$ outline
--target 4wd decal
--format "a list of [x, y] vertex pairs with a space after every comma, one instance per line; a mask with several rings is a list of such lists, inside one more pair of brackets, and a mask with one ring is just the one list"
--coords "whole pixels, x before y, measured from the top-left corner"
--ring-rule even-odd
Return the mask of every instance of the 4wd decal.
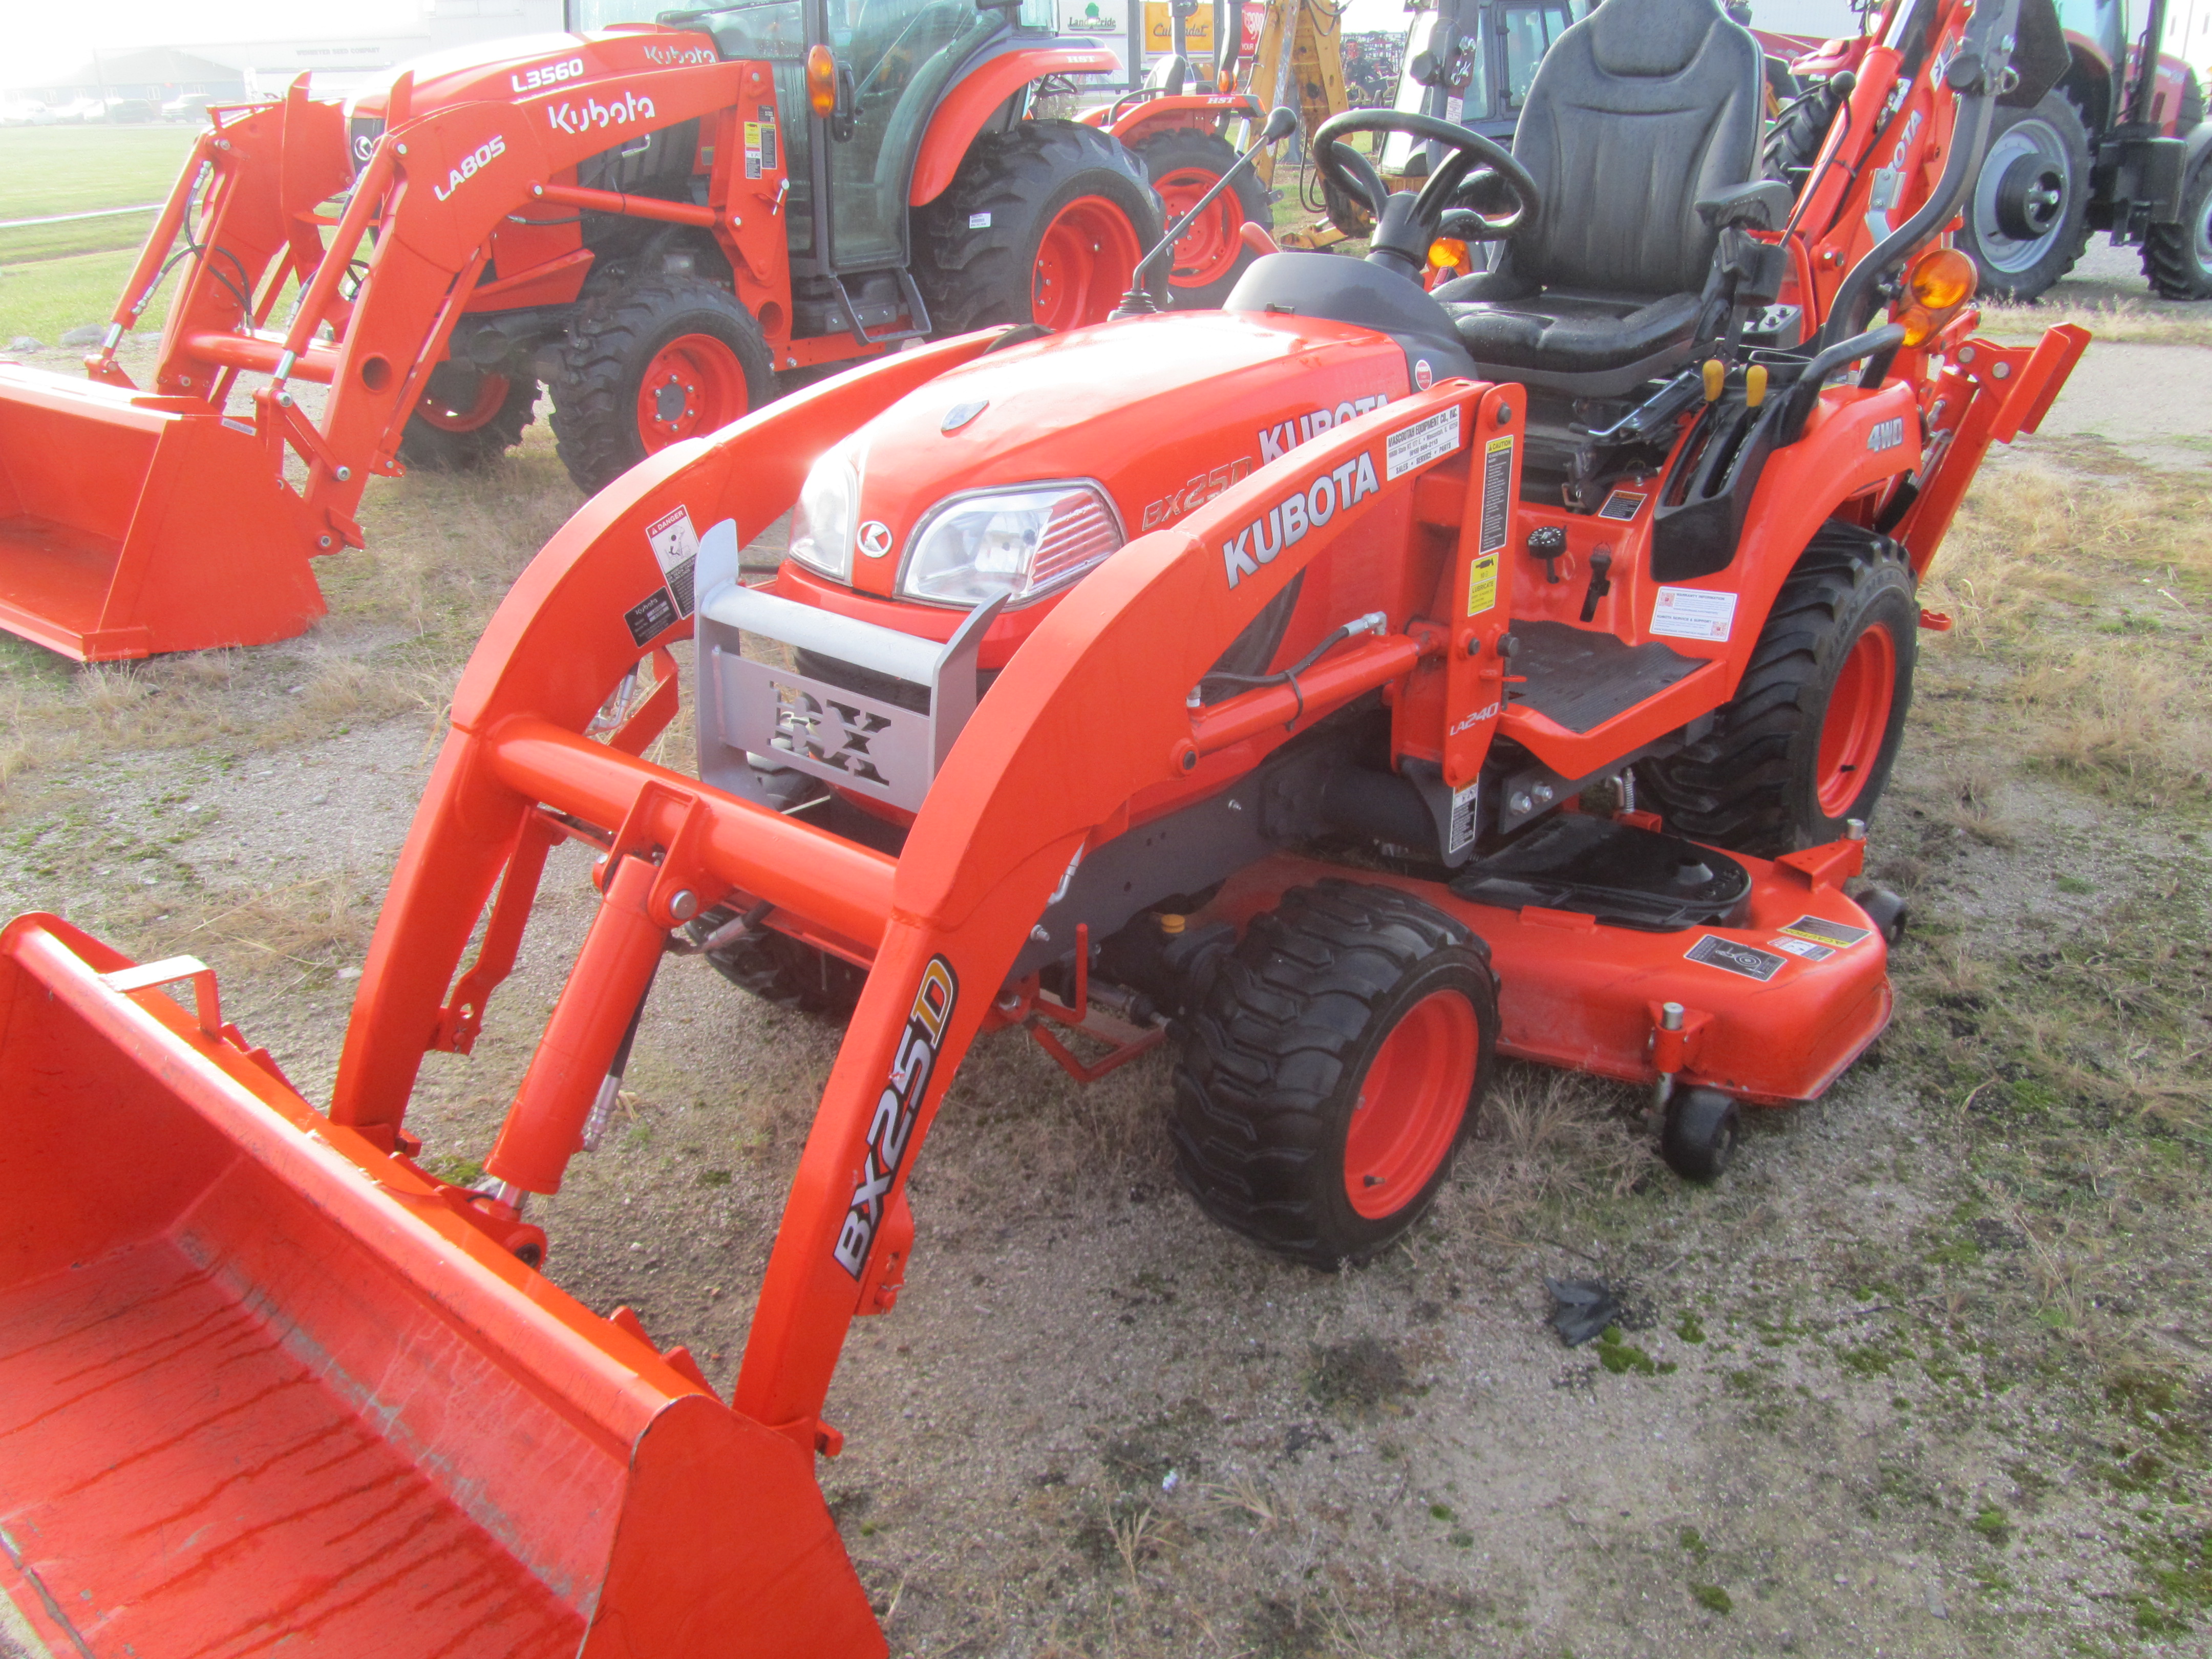
[[536, 65], [516, 72], [510, 76], [511, 89], [519, 94], [533, 93], [582, 76], [585, 71], [585, 62], [580, 56], [553, 64]]
[[1256, 520], [1222, 548], [1228, 586], [1233, 589], [1245, 575], [1256, 574], [1260, 566], [1272, 562], [1285, 548], [1304, 538], [1310, 529], [1328, 524], [1340, 507], [1348, 507], [1381, 488], [1371, 456], [1365, 452], [1316, 477], [1305, 488], [1294, 489], [1269, 508], [1265, 519]]
[[443, 185], [433, 185], [434, 196], [440, 203], [448, 200], [462, 183], [506, 151], [504, 136], [494, 135], [471, 153], [463, 157], [458, 166], [449, 171], [449, 178]]
[[1388, 402], [1387, 394], [1378, 394], [1339, 403], [1334, 409], [1322, 408], [1261, 429], [1258, 434], [1262, 465], [1273, 461], [1297, 447]]
[[654, 119], [656, 112], [652, 98], [626, 91], [611, 95], [611, 102], [605, 104], [592, 97], [581, 106], [568, 101], [546, 106], [549, 123], [554, 130], [578, 136], [592, 131]]
[[1901, 446], [1905, 441], [1905, 422], [1902, 416], [1875, 422], [1869, 429], [1867, 447], [1869, 451], [1877, 452]]
[[1223, 492], [1249, 474], [1253, 464], [1249, 455], [1207, 471], [1192, 476], [1183, 486], [1160, 499], [1146, 504], [1141, 515], [1141, 531], [1150, 530], [1190, 512]]
[[857, 1280], [861, 1277], [873, 1236], [882, 1219], [890, 1191], [903, 1158], [957, 995], [957, 978], [948, 959], [938, 954], [927, 963], [896, 1050], [888, 1078], [865, 1133], [862, 1164], [833, 1254], [836, 1262]]

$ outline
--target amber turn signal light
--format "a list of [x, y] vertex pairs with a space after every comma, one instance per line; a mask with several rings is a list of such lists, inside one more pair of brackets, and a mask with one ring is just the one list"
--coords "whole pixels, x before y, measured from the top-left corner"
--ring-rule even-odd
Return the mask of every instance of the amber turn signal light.
[[1954, 248], [1936, 248], [1922, 254], [1908, 270], [1906, 287], [1908, 300], [1896, 318], [1905, 328], [1905, 345], [1917, 348], [1936, 334], [1974, 296], [1978, 284], [1978, 271], [1970, 256]]
[[1441, 270], [1454, 268], [1467, 269], [1472, 262], [1466, 241], [1455, 238], [1440, 237], [1432, 240], [1428, 249], [1427, 262], [1431, 268]]
[[817, 44], [808, 50], [805, 60], [805, 85], [809, 105], [815, 115], [827, 118], [835, 112], [837, 101], [836, 67], [833, 52], [827, 45]]

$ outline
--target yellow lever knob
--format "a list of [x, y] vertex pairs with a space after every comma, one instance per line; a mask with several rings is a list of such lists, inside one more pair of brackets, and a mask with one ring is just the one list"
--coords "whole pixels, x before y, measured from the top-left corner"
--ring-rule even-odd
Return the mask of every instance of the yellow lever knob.
[[1709, 403], [1717, 402], [1721, 398], [1724, 385], [1726, 372], [1725, 365], [1718, 359], [1706, 360], [1702, 368], [1705, 400]]
[[1747, 405], [1750, 410], [1758, 410], [1762, 404], [1767, 390], [1769, 372], [1765, 366], [1754, 364], [1747, 369], [1746, 379]]

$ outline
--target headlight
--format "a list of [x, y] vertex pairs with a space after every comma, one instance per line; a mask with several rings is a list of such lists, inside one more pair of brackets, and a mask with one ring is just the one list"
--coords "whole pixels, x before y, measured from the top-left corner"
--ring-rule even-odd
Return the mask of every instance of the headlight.
[[835, 449], [821, 457], [810, 471], [801, 489], [792, 525], [787, 556], [840, 583], [850, 583], [858, 488], [856, 474], [848, 456]]
[[1111, 554], [1124, 542], [1119, 519], [1103, 492], [1091, 483], [1063, 482], [954, 498], [934, 507], [916, 531], [901, 581], [901, 591], [912, 599], [971, 607], [1006, 593], [1017, 605], [1066, 584]]

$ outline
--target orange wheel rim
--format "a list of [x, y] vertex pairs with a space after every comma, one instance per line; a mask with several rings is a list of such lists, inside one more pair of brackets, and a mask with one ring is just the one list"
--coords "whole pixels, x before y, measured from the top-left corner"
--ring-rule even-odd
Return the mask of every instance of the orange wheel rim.
[[[1224, 192], [1201, 216], [1184, 225], [1176, 239], [1170, 286], [1183, 289], [1201, 289], [1216, 282], [1230, 271], [1242, 252], [1243, 209], [1233, 191]], [[1218, 179], [1218, 174], [1199, 167], [1176, 168], [1164, 174], [1155, 185], [1171, 222], [1185, 215]]]
[[1875, 766], [1885, 740], [1894, 701], [1898, 656], [1896, 643], [1887, 626], [1876, 623], [1862, 633], [1850, 647], [1831, 693], [1822, 726], [1816, 775], [1816, 798], [1821, 812], [1832, 818], [1840, 816], [1861, 794]]
[[1471, 1003], [1459, 992], [1440, 989], [1418, 1002], [1391, 1031], [1365, 1070], [1347, 1134], [1344, 1163], [1346, 1191], [1352, 1210], [1366, 1219], [1379, 1219], [1405, 1208], [1422, 1191], [1451, 1149], [1473, 1090], [1480, 1050], [1480, 1026]]
[[1066, 204], [1048, 225], [1040, 240], [1032, 277], [1032, 314], [1035, 321], [1055, 331], [1105, 320], [1127, 289], [1142, 252], [1133, 226], [1118, 207], [1100, 197], [1083, 197]]
[[465, 404], [425, 391], [416, 409], [416, 415], [433, 428], [453, 432], [475, 431], [488, 423], [503, 405], [512, 386], [507, 376], [486, 372], [479, 375], [473, 398]]
[[641, 382], [637, 402], [638, 426], [646, 453], [654, 453], [679, 441], [720, 428], [750, 412], [749, 389], [742, 364], [729, 344], [712, 335], [695, 333], [678, 337], [662, 346], [649, 362]]

